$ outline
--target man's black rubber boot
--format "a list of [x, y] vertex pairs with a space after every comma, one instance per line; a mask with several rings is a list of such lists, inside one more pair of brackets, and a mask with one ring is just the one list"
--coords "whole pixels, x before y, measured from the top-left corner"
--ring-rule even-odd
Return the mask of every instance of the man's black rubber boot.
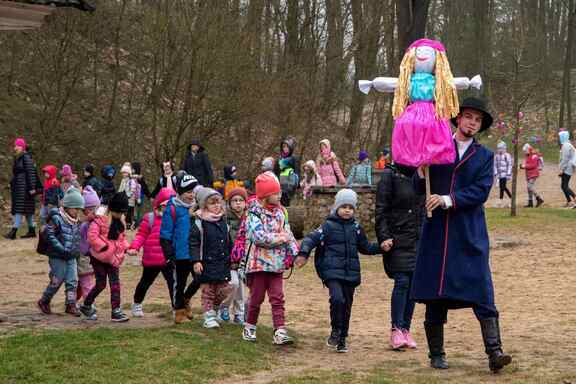
[[432, 368], [439, 369], [447, 369], [449, 368], [448, 364], [446, 360], [444, 349], [444, 324], [429, 324], [425, 322], [424, 325], [428, 344], [429, 348], [429, 352], [430, 364]]
[[485, 351], [489, 358], [489, 368], [494, 373], [498, 373], [503, 368], [511, 363], [512, 359], [510, 355], [503, 353], [502, 348], [498, 318], [490, 318], [486, 319], [480, 320], [482, 335], [485, 347]]

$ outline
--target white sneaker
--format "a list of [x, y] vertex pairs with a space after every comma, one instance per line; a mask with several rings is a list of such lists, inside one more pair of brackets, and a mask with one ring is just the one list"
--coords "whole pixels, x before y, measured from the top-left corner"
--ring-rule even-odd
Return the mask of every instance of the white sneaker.
[[204, 322], [203, 324], [204, 328], [210, 329], [214, 328], [218, 328], [221, 326], [220, 325], [217, 320], [216, 312], [213, 310], [204, 313]]
[[242, 339], [246, 341], [255, 342], [257, 338], [256, 335], [256, 326], [253, 326], [249, 324], [245, 324], [245, 325], [243, 329]]
[[287, 332], [284, 328], [279, 328], [274, 332], [273, 339], [273, 344], [278, 345], [283, 345], [292, 344], [294, 340], [293, 339], [293, 338], [288, 335]]
[[131, 312], [133, 317], [140, 317], [138, 318], [144, 317], [144, 313], [143, 311], [142, 304], [134, 303], [133, 303], [131, 308]]

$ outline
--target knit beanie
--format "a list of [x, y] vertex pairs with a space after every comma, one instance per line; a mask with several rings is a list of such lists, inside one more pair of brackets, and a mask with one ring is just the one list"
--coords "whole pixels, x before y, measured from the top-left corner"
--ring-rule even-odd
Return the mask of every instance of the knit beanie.
[[14, 146], [18, 146], [25, 149], [27, 148], [27, 144], [24, 138], [16, 138], [14, 142]]
[[562, 131], [560, 132], [559, 133], [559, 138], [560, 144], [563, 144], [569, 141], [570, 137], [570, 135], [569, 131]]
[[228, 194], [227, 199], [229, 201], [231, 201], [233, 197], [237, 196], [241, 196], [245, 201], [248, 199], [247, 190], [241, 187], [235, 187], [237, 188], [233, 188]]
[[257, 176], [256, 181], [256, 194], [259, 199], [263, 199], [271, 195], [276, 194], [281, 192], [280, 184], [278, 178], [272, 172], [268, 171]]
[[92, 176], [94, 175], [95, 170], [95, 166], [92, 164], [86, 164], [84, 167], [84, 171], [88, 173]]
[[499, 141], [497, 145], [497, 149], [502, 150], [506, 150], [507, 148], [507, 146], [505, 142], [501, 141]]
[[180, 178], [178, 183], [177, 190], [178, 194], [181, 195], [186, 192], [191, 191], [198, 185], [198, 181], [195, 177], [191, 175], [185, 174]]
[[82, 193], [84, 201], [84, 204], [85, 208], [94, 208], [99, 206], [100, 204], [100, 200], [97, 194], [92, 187], [92, 186], [89, 185], [84, 188]]
[[78, 189], [72, 187], [68, 189], [63, 198], [63, 208], [73, 208], [82, 209], [85, 207], [85, 203], [83, 197]]
[[365, 151], [360, 151], [358, 155], [358, 160], [361, 162], [368, 158], [369, 156], [367, 152]]
[[206, 203], [209, 198], [216, 195], [221, 196], [219, 192], [211, 188], [204, 187], [199, 189], [196, 193], [196, 200], [198, 204], [199, 208], [206, 208]]
[[268, 157], [264, 158], [261, 164], [261, 168], [262, 172], [271, 171], [274, 169], [274, 161], [275, 161], [273, 157]]
[[169, 188], [161, 188], [158, 194], [154, 200], [153, 202], [153, 206], [156, 210], [159, 206], [166, 204], [169, 200], [172, 197], [176, 195], [176, 193], [173, 189]]
[[106, 165], [101, 169], [101, 173], [102, 177], [108, 180], [112, 180], [114, 177], [116, 173], [116, 169], [111, 165]]
[[72, 176], [72, 169], [70, 165], [66, 164], [64, 164], [60, 172], [61, 176], [64, 177]]
[[351, 205], [355, 210], [357, 206], [357, 196], [356, 192], [351, 189], [342, 189], [335, 195], [335, 202], [332, 209], [332, 213], [336, 213], [338, 209], [344, 205]]
[[109, 202], [108, 207], [110, 211], [120, 213], [126, 213], [128, 210], [128, 199], [127, 195], [123, 192], [116, 192], [112, 197]]

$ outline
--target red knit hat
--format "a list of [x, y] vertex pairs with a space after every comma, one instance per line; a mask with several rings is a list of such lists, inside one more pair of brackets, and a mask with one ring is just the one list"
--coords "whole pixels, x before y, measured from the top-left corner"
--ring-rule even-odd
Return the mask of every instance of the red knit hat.
[[255, 182], [256, 186], [256, 194], [259, 199], [263, 199], [271, 195], [281, 192], [280, 184], [277, 177], [273, 173], [268, 171], [261, 174], [257, 177]]
[[235, 196], [240, 196], [246, 201], [248, 198], [247, 192], [244, 188], [240, 187], [235, 187], [237, 188], [233, 188], [228, 194], [227, 199], [229, 201]]

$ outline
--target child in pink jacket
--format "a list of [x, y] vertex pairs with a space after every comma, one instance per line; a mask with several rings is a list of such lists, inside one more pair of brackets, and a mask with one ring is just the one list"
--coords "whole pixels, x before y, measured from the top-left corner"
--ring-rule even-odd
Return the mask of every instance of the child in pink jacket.
[[144, 216], [137, 233], [128, 250], [127, 254], [136, 255], [139, 249], [143, 247], [143, 255], [142, 260], [143, 270], [141, 278], [135, 290], [132, 308], [132, 315], [135, 317], [144, 317], [142, 303], [149, 288], [154, 282], [157, 276], [162, 273], [168, 287], [170, 297], [172, 302], [174, 281], [173, 274], [173, 264], [167, 264], [160, 243], [160, 231], [163, 212], [170, 198], [177, 194], [172, 188], [161, 188], [153, 202], [153, 211]]
[[112, 311], [111, 318], [112, 322], [124, 322], [130, 319], [121, 311], [121, 290], [119, 276], [119, 267], [122, 263], [129, 245], [125, 238], [126, 225], [124, 216], [128, 209], [128, 200], [125, 192], [115, 193], [109, 202], [108, 207], [109, 215], [96, 217], [89, 226], [88, 233], [88, 240], [90, 247], [91, 263], [95, 272], [96, 284], [87, 296], [79, 311], [90, 320], [97, 320], [96, 310], [93, 305], [96, 298], [106, 287], [106, 280], [109, 279], [110, 283], [111, 305]]
[[344, 185], [346, 184], [346, 179], [342, 171], [336, 156], [332, 151], [330, 141], [326, 139], [320, 141], [320, 152], [316, 161], [317, 171], [322, 181], [322, 186], [327, 187], [333, 187], [339, 184]]

